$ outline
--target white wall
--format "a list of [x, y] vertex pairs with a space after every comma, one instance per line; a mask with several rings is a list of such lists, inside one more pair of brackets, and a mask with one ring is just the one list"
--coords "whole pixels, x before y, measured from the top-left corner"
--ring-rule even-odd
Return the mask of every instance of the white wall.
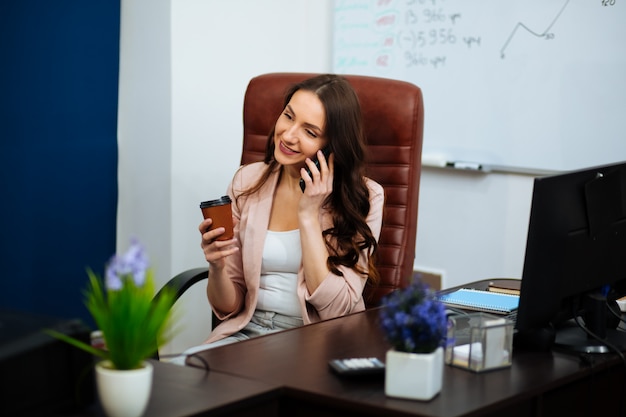
[[172, 229], [171, 192], [170, 182], [172, 161], [171, 156], [171, 118], [172, 96], [171, 91], [170, 0], [123, 0], [121, 6], [119, 98], [118, 111], [118, 194], [117, 243], [118, 252], [126, 249], [132, 236], [138, 237], [147, 248], [160, 279], [170, 274], [171, 266]]
[[[331, 68], [331, 0], [238, 0], [224, 1], [202, 0], [122, 0], [122, 26], [120, 76], [119, 139], [120, 160], [119, 175], [118, 249], [124, 249], [130, 236], [138, 236], [148, 247], [160, 284], [185, 269], [206, 265], [199, 247], [200, 201], [221, 196], [238, 165], [241, 149], [243, 95], [249, 79], [258, 74], [275, 71], [328, 72]], [[488, 277], [520, 277], [529, 207], [531, 178], [515, 175], [459, 173], [425, 167], [422, 178], [419, 215], [416, 265], [444, 272], [445, 287]], [[163, 351], [175, 352], [201, 342], [210, 332], [210, 313], [202, 284], [185, 295], [180, 306], [185, 316], [185, 329], [178, 339]]]
[[[532, 189], [532, 177], [510, 174], [463, 172], [453, 170], [423, 167], [421, 181], [415, 266], [421, 268], [443, 273], [443, 288], [484, 279], [500, 277], [521, 278]], [[427, 110], [427, 97], [425, 97], [425, 107]]]

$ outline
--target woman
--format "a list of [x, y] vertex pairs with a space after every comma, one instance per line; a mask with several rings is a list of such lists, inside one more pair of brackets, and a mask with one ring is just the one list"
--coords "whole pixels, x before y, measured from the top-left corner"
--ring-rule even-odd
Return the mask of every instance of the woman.
[[[382, 187], [364, 176], [364, 137], [361, 112], [357, 96], [345, 78], [334, 75], [320, 75], [295, 85], [286, 93], [284, 108], [268, 137], [264, 161], [241, 166], [227, 190], [232, 201], [235, 238], [223, 241], [216, 240], [224, 231], [224, 227], [207, 231], [213, 220], [207, 218], [198, 226], [202, 236], [201, 246], [206, 259], [210, 263], [207, 296], [216, 316], [222, 321], [211, 333], [204, 348], [230, 343], [268, 333], [364, 310], [363, 291], [366, 281], [378, 282], [378, 273], [373, 262], [381, 227], [384, 196]], [[313, 161], [316, 157], [319, 161], [319, 170]], [[302, 178], [305, 190], [299, 186]], [[322, 150], [330, 154], [327, 159]]]

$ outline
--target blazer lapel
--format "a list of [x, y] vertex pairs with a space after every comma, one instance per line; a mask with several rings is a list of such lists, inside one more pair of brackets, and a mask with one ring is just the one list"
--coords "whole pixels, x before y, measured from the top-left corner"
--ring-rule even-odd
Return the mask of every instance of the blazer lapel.
[[246, 233], [246, 240], [244, 250], [249, 251], [249, 256], [244, 256], [244, 269], [248, 284], [248, 290], [254, 295], [255, 301], [260, 283], [260, 278], [263, 250], [267, 232], [274, 194], [278, 177], [277, 172], [274, 172], [262, 189], [254, 196], [255, 200], [255, 204], [248, 205], [248, 221]]

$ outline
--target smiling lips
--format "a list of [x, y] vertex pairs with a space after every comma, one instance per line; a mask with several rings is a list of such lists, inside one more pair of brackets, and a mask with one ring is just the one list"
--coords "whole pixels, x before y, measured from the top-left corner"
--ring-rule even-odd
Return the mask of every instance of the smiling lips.
[[281, 141], [279, 143], [279, 147], [282, 153], [283, 153], [287, 155], [295, 155], [300, 153], [289, 148]]

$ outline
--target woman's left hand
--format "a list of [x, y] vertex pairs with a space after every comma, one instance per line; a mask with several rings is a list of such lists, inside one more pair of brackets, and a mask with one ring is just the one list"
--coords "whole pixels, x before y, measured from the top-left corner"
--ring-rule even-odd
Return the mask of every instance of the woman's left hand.
[[316, 155], [319, 161], [320, 166], [319, 170], [311, 159], [307, 159], [306, 163], [311, 173], [310, 177], [305, 168], [301, 168], [301, 175], [306, 184], [304, 192], [299, 204], [299, 213], [309, 212], [318, 216], [319, 210], [327, 196], [331, 194], [333, 186], [334, 158], [332, 153], [327, 160], [321, 150], [318, 150]]
[[302, 251], [302, 261], [306, 286], [310, 294], [314, 293], [319, 286], [326, 278], [329, 272], [327, 265], [327, 260], [329, 255], [325, 240], [322, 233], [322, 226], [320, 222], [320, 212], [325, 200], [331, 193], [333, 189], [334, 157], [332, 153], [327, 160], [320, 149], [317, 153], [320, 167], [318, 170], [311, 158], [305, 161], [311, 172], [310, 177], [303, 167], [301, 174], [306, 184], [304, 192], [300, 199], [298, 207], [298, 218]]

